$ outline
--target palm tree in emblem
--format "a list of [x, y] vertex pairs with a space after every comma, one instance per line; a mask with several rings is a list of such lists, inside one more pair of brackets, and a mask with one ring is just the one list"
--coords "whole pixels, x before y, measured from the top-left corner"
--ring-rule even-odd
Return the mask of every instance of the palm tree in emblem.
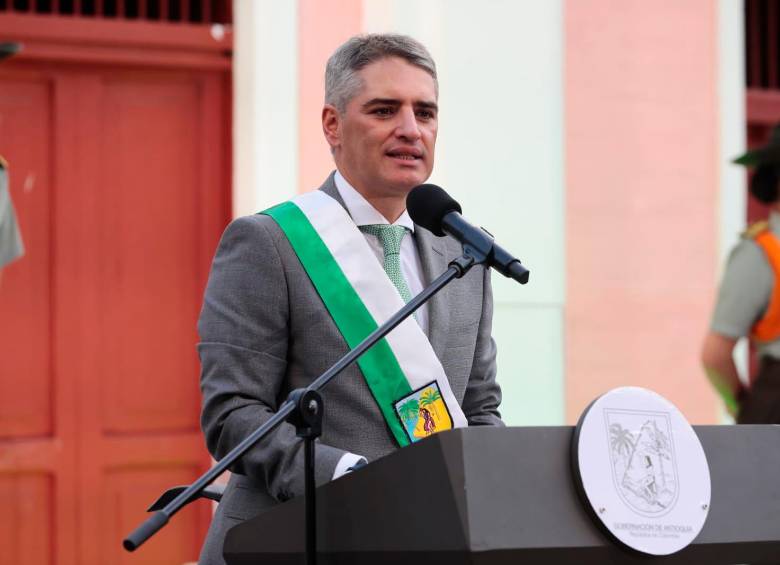
[[416, 424], [419, 413], [419, 403], [416, 399], [412, 398], [400, 406], [399, 411], [400, 416], [404, 421], [406, 426], [413, 428]]
[[610, 444], [612, 449], [618, 456], [625, 455], [626, 457], [630, 456], [632, 451], [634, 448], [633, 436], [629, 430], [625, 429], [618, 423], [614, 423], [610, 425]]
[[436, 407], [436, 402], [442, 398], [438, 390], [431, 388], [427, 388], [422, 394], [420, 398], [420, 406], [428, 408], [433, 411], [434, 416], [437, 420], [439, 417], [438, 411]]

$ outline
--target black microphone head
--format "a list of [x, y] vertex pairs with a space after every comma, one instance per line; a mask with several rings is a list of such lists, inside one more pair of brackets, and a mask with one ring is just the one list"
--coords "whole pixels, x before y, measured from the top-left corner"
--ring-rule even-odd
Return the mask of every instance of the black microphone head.
[[412, 189], [408, 195], [406, 201], [407, 210], [411, 218], [415, 223], [441, 237], [445, 235], [442, 229], [442, 219], [449, 213], [454, 211], [460, 213], [462, 212], [461, 206], [440, 187], [433, 184], [422, 184]]

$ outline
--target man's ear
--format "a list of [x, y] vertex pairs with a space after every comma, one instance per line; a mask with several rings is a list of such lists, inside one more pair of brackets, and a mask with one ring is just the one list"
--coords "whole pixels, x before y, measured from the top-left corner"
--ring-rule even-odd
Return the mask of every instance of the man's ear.
[[341, 130], [341, 117], [337, 109], [333, 106], [329, 104], [325, 104], [322, 110], [322, 127], [326, 140], [330, 146], [332, 151], [336, 149], [336, 147], [340, 146]]

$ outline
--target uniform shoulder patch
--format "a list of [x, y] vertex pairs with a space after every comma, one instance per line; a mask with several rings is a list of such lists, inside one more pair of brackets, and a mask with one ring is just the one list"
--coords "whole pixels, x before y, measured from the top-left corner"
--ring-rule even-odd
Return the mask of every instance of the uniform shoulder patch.
[[769, 224], [767, 220], [762, 220], [752, 224], [741, 234], [742, 238], [747, 239], [755, 239], [759, 235], [765, 231], [769, 230]]

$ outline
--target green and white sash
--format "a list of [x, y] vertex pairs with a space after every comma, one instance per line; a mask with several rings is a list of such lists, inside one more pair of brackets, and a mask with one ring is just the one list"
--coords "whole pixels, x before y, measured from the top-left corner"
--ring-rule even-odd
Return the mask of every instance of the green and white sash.
[[[350, 348], [354, 348], [373, 331], [404, 306], [402, 299], [373, 253], [366, 239], [340, 204], [322, 191], [312, 191], [262, 212], [275, 220], [285, 234], [335, 323]], [[436, 432], [455, 427], [467, 427], [467, 420], [451, 390], [448, 379], [426, 336], [414, 318], [409, 317], [356, 361], [389, 427], [401, 447]]]

